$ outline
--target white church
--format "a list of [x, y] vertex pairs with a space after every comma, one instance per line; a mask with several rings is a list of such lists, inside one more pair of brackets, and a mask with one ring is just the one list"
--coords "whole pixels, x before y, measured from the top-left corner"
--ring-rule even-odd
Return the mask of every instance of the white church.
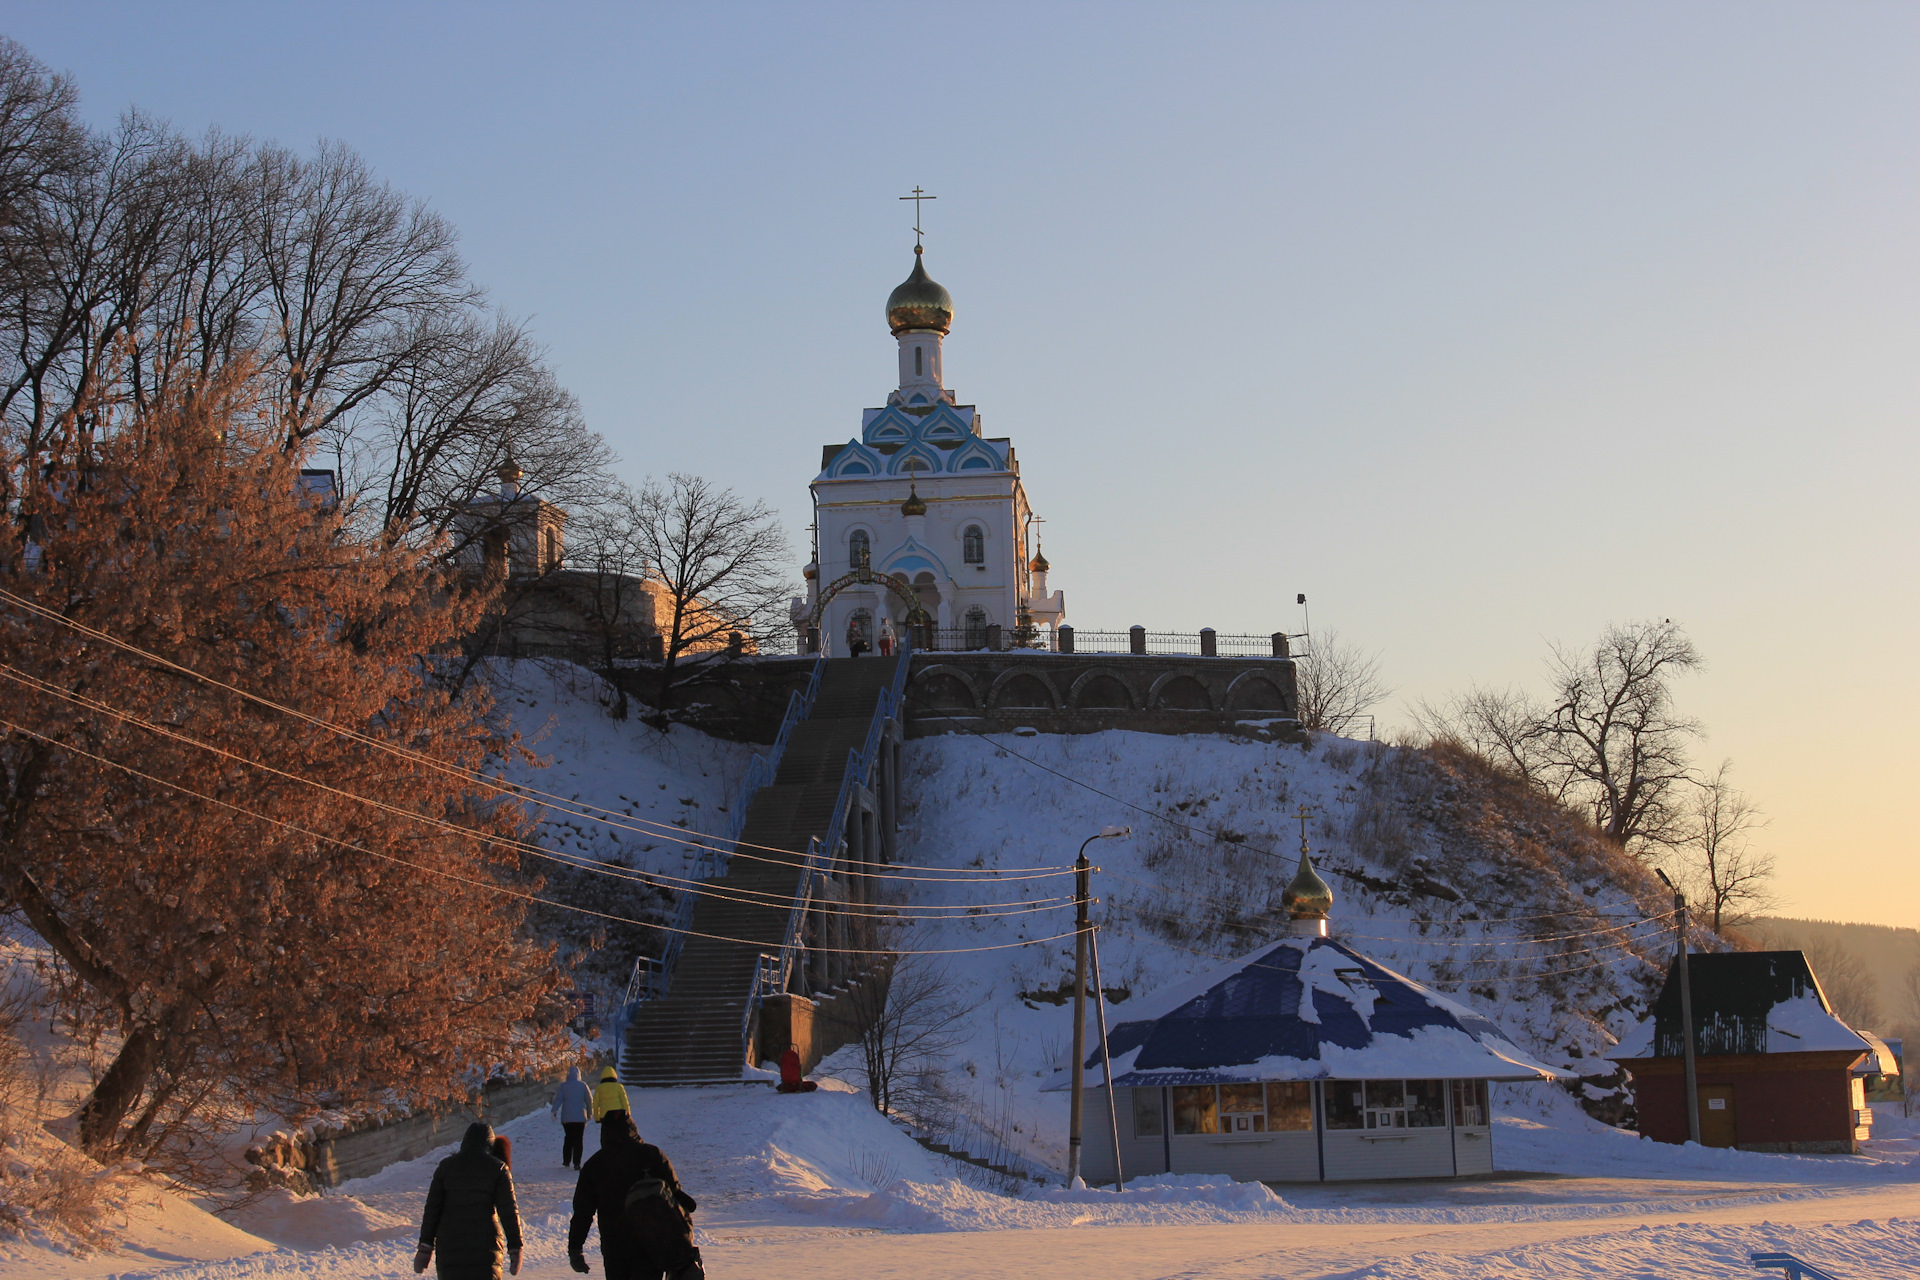
[[878, 647], [885, 633], [905, 635], [911, 622], [939, 649], [977, 649], [991, 644], [1049, 647], [1066, 618], [1063, 592], [1047, 588], [1048, 563], [1033, 542], [1033, 517], [1010, 439], [983, 437], [980, 414], [944, 387], [942, 348], [954, 317], [950, 293], [929, 276], [918, 244], [912, 273], [888, 298], [885, 317], [898, 345], [899, 381], [884, 407], [865, 409], [858, 437], [823, 447], [821, 470], [811, 484], [815, 513], [814, 562], [806, 568], [808, 596], [793, 602], [794, 624], [833, 657]]

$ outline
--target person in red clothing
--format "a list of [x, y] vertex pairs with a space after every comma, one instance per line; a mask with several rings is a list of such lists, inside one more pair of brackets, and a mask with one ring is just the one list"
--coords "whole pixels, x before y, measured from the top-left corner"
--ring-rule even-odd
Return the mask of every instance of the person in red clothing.
[[782, 1093], [798, 1093], [815, 1091], [819, 1088], [816, 1082], [804, 1080], [799, 1056], [796, 1050], [790, 1047], [782, 1054], [780, 1061], [781, 1081], [776, 1090]]

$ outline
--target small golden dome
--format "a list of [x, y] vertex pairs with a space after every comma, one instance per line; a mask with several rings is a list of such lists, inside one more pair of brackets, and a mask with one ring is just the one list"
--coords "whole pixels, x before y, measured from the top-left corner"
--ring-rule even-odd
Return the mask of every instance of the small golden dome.
[[1044, 556], [1043, 550], [1036, 543], [1036, 554], [1029, 563], [1030, 570], [1046, 574], [1050, 569], [1050, 564]]
[[916, 245], [914, 266], [909, 278], [893, 290], [887, 302], [886, 315], [891, 332], [896, 336], [911, 330], [932, 330], [944, 335], [950, 331], [953, 315], [953, 305], [949, 292], [928, 276], [924, 267], [921, 248]]
[[1321, 920], [1327, 917], [1333, 901], [1332, 888], [1315, 872], [1309, 855], [1303, 852], [1297, 872], [1282, 894], [1282, 905], [1293, 920]]
[[907, 517], [924, 516], [928, 509], [926, 502], [918, 497], [916, 485], [910, 483], [910, 497], [902, 503], [900, 510], [902, 515]]

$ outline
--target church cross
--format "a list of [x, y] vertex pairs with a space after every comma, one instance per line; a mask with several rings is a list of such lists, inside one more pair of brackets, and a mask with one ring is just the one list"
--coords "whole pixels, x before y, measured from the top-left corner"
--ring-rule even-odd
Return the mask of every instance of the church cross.
[[1297, 816], [1301, 827], [1301, 852], [1304, 857], [1309, 853], [1309, 848], [1307, 830], [1309, 818], [1309, 811], [1303, 803], [1299, 808]]
[[916, 249], [920, 248], [922, 236], [921, 217], [922, 201], [937, 199], [937, 196], [927, 195], [920, 186], [916, 185], [912, 194], [897, 198], [902, 201], [909, 200], [914, 201], [916, 206], [915, 217]]

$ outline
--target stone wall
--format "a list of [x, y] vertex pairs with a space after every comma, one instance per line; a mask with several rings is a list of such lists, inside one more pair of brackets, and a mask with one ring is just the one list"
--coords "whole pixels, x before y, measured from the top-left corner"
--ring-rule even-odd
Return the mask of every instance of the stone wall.
[[293, 1138], [284, 1136], [248, 1150], [246, 1159], [260, 1167], [250, 1181], [265, 1186], [285, 1186], [302, 1193], [371, 1175], [397, 1162], [409, 1160], [460, 1140], [469, 1124], [479, 1119], [498, 1127], [547, 1105], [558, 1085], [558, 1080], [491, 1082], [473, 1103], [399, 1118], [362, 1122], [338, 1128], [317, 1127], [311, 1134]]
[[967, 731], [1002, 733], [1026, 726], [1043, 733], [1081, 733], [1118, 729], [1168, 734], [1237, 732], [1264, 737], [1297, 735], [1297, 688], [1294, 660], [1286, 658], [1087, 654], [1064, 654], [1034, 651], [946, 653], [915, 652], [907, 692], [906, 728], [909, 738]]

